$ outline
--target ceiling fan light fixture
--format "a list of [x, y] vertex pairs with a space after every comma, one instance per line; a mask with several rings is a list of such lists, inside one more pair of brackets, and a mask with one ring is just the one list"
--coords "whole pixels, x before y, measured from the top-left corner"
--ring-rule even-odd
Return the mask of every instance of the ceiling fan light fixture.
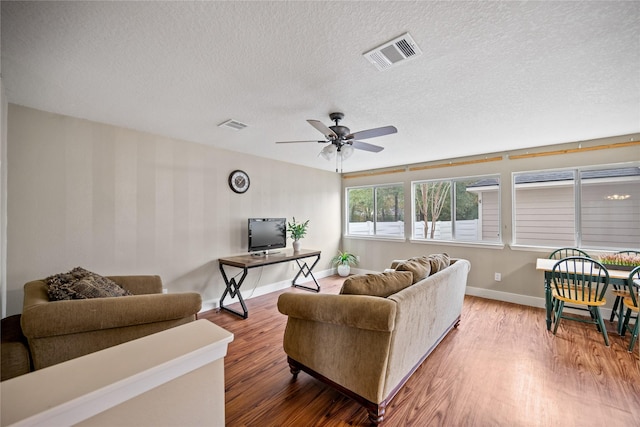
[[348, 127], [339, 124], [345, 115], [340, 112], [332, 112], [329, 116], [334, 123], [334, 125], [327, 127], [321, 122], [317, 120], [308, 119], [307, 122], [326, 137], [326, 141], [309, 140], [301, 141], [277, 141], [278, 144], [287, 143], [328, 143], [317, 155], [329, 161], [335, 158], [336, 162], [336, 172], [341, 169], [342, 162], [347, 159], [353, 154], [354, 150], [360, 150], [377, 153], [385, 149], [380, 146], [361, 141], [361, 139], [367, 139], [397, 133], [397, 129], [392, 125], [364, 130], [352, 133]]
[[323, 148], [319, 154], [321, 156], [327, 160], [331, 160], [333, 157], [336, 151], [336, 149], [335, 145], [331, 144], [329, 144]]
[[346, 145], [342, 147], [340, 151], [342, 159], [345, 160], [349, 158], [353, 153], [354, 152], [354, 148], [350, 145]]

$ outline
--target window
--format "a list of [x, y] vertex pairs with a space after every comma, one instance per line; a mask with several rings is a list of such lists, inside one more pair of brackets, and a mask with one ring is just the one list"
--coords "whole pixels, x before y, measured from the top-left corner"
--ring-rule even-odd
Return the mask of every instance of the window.
[[347, 234], [354, 236], [376, 236], [400, 238], [404, 238], [404, 190], [402, 184], [391, 184], [389, 185], [352, 188], [346, 188], [348, 213], [347, 211]]
[[514, 221], [514, 243], [524, 245], [561, 247], [566, 246], [619, 250], [640, 247], [640, 166], [628, 166], [591, 168], [514, 173], [513, 177], [514, 195], [513, 201]]
[[420, 240], [437, 240], [479, 242], [500, 242], [500, 180], [498, 175], [487, 177], [472, 177], [460, 179], [421, 181], [412, 183], [413, 193], [414, 216], [413, 227], [413, 239]]

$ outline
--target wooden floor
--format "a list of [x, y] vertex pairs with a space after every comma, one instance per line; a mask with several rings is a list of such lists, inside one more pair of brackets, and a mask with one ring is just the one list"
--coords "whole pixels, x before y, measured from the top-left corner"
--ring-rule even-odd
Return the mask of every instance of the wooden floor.
[[[409, 380], [387, 408], [384, 426], [601, 426], [608, 425], [640, 426], [640, 363], [637, 349], [633, 354], [626, 352], [629, 336], [621, 338], [614, 331], [614, 326], [607, 321], [611, 344], [608, 349], [594, 326], [564, 320], [555, 336], [546, 330], [543, 310], [524, 306], [466, 296], [460, 326], [449, 334]], [[295, 288], [248, 300], [249, 318], [245, 320], [226, 312], [210, 311], [199, 315], [234, 333], [225, 362], [226, 426], [368, 426], [366, 411], [356, 403], [302, 372], [296, 381], [292, 380], [282, 347], [282, 340], [286, 319], [276, 308], [277, 296], [283, 292], [309, 292]], [[334, 276], [320, 280], [323, 293], [337, 293], [344, 279]]]

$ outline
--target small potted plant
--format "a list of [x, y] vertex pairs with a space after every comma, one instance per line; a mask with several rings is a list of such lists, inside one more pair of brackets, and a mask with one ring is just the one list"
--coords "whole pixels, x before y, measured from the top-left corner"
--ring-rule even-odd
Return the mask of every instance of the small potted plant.
[[356, 256], [350, 253], [346, 252], [339, 251], [338, 254], [331, 259], [331, 264], [337, 267], [338, 274], [342, 277], [347, 277], [350, 273], [350, 265], [358, 265], [358, 260]]
[[287, 230], [290, 234], [290, 237], [294, 240], [293, 245], [294, 252], [299, 252], [301, 244], [299, 240], [306, 236], [309, 220], [301, 223], [297, 223], [294, 216], [292, 222], [287, 222]]

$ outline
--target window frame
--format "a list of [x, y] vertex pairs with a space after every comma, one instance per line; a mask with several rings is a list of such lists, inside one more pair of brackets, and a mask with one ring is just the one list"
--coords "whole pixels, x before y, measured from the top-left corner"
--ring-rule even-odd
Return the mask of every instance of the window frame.
[[[406, 241], [406, 223], [405, 194], [404, 182], [392, 182], [390, 183], [365, 185], [346, 187], [344, 195], [345, 205], [344, 213], [345, 223], [344, 236], [349, 238], [374, 239]], [[385, 234], [377, 234], [378, 226], [377, 213], [377, 189], [382, 188], [390, 188], [392, 187], [399, 187], [402, 191], [403, 197], [402, 201], [403, 205], [403, 219], [402, 235], [400, 236]], [[350, 214], [349, 191], [356, 189], [373, 189], [373, 234], [350, 234]]]
[[[416, 243], [443, 244], [450, 244], [475, 247], [479, 246], [490, 247], [504, 247], [502, 229], [502, 181], [500, 173], [485, 174], [431, 179], [411, 180], [411, 242]], [[459, 182], [472, 181], [490, 180], [495, 179], [496, 183], [484, 185], [488, 187], [496, 186], [495, 191], [497, 195], [497, 227], [498, 235], [496, 240], [474, 240], [455, 238], [456, 222], [461, 221], [456, 219], [458, 202], [456, 195], [456, 187]], [[433, 239], [416, 237], [416, 215], [417, 203], [415, 198], [417, 185], [427, 183], [435, 183], [437, 182], [449, 182], [450, 186], [449, 191], [452, 235], [450, 239]], [[483, 215], [480, 206], [481, 202], [478, 202], [478, 221]]]
[[[509, 245], [514, 248], [528, 248], [548, 250], [550, 248], [559, 247], [551, 242], [538, 243], [528, 242], [518, 242], [518, 235], [517, 212], [516, 205], [517, 201], [516, 192], [516, 177], [525, 174], [540, 174], [565, 173], [572, 176], [573, 196], [573, 243], [568, 243], [562, 246], [570, 246], [585, 250], [598, 251], [612, 251], [630, 249], [623, 243], [619, 246], [611, 246], [604, 242], [599, 243], [595, 245], [591, 244], [584, 244], [583, 215], [583, 183], [584, 179], [582, 176], [584, 172], [589, 172], [601, 170], [623, 169], [630, 168], [640, 168], [640, 162], [630, 162], [626, 163], [602, 164], [596, 165], [576, 166], [560, 168], [542, 169], [519, 171], [515, 171], [511, 172], [511, 181], [512, 201], [511, 205], [512, 225], [512, 243]], [[631, 181], [638, 179], [634, 174], [620, 177], [622, 180]], [[555, 184], [551, 181], [546, 181], [548, 187], [561, 186], [561, 181]]]

